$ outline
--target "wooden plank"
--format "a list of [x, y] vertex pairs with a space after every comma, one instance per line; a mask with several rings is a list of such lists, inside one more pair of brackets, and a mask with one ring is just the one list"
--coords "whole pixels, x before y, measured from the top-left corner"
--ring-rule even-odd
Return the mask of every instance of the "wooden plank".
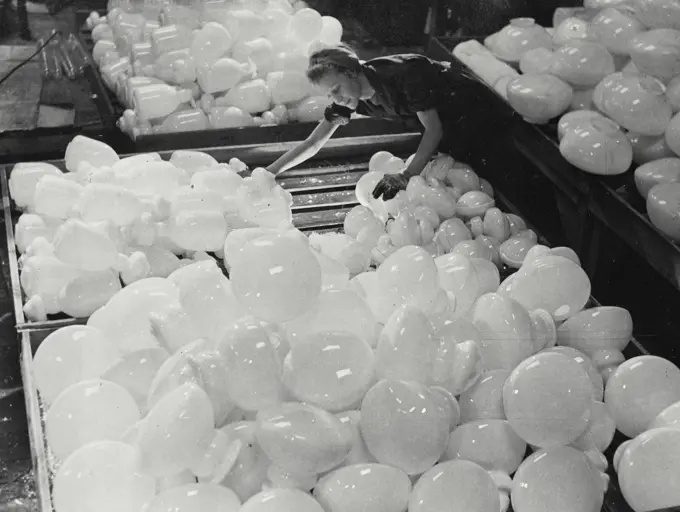
[[65, 108], [72, 108], [74, 104], [74, 96], [71, 83], [66, 79], [44, 79], [39, 101], [40, 105], [46, 105]]
[[[3, 83], [0, 89], [0, 102], [24, 102], [29, 101], [38, 103], [42, 86], [42, 81], [39, 64], [32, 61], [19, 69]], [[10, 60], [5, 62], [0, 62], [0, 76], [4, 76], [12, 70], [18, 63]]]
[[[37, 106], [39, 102], [42, 83], [39, 64], [32, 62], [15, 71], [0, 88], [0, 132], [15, 130], [30, 130], [36, 126], [37, 118]], [[19, 62], [15, 60], [0, 60], [0, 76], [6, 76]], [[16, 50], [12, 47], [4, 47], [3, 52], [11, 58], [17, 51], [21, 56], [23, 51]]]
[[45, 128], [73, 125], [75, 117], [75, 110], [51, 106], [49, 105], [40, 105], [38, 109], [38, 119], [37, 123], [38, 127]]
[[32, 333], [21, 333], [21, 369], [24, 387], [24, 395], [28, 420], [29, 434], [37, 498], [40, 512], [53, 512], [50, 488], [50, 472], [47, 454], [46, 439], [37, 388], [33, 376], [32, 366], [33, 360]]
[[27, 131], [35, 128], [38, 116], [38, 103], [31, 101], [18, 102], [8, 101], [0, 101], [0, 132], [23, 130]]
[[12, 216], [12, 203], [9, 192], [8, 178], [9, 174], [5, 168], [0, 168], [0, 189], [2, 193], [3, 212], [6, 241], [6, 245], [10, 274], [10, 282], [12, 290], [12, 297], [16, 324], [23, 324], [25, 320], [23, 312], [23, 295], [20, 282], [19, 268], [17, 256], [17, 251], [14, 236], [14, 224]]
[[10, 62], [14, 61], [15, 64], [29, 58], [36, 49], [34, 45], [0, 45], [0, 62]]
[[[293, 214], [295, 226], [306, 232], [322, 230], [337, 231], [341, 229], [346, 215], [357, 203], [354, 190], [357, 180], [368, 170], [367, 159], [352, 158], [346, 161], [337, 157], [332, 159], [313, 162], [317, 166], [295, 170], [281, 178], [280, 183], [294, 195]], [[84, 319], [63, 318], [64, 315], [53, 315], [45, 322], [27, 322], [23, 313], [24, 296], [20, 283], [17, 255], [14, 237], [14, 224], [16, 220], [13, 209], [13, 204], [9, 196], [8, 177], [12, 172], [9, 165], [0, 176], [2, 191], [8, 261], [8, 278], [12, 285], [12, 296], [17, 330], [21, 332], [60, 327], [84, 321]], [[219, 150], [207, 150], [221, 161]], [[357, 140], [349, 139], [348, 144], [357, 143]], [[63, 169], [63, 161], [58, 161], [58, 165]]]

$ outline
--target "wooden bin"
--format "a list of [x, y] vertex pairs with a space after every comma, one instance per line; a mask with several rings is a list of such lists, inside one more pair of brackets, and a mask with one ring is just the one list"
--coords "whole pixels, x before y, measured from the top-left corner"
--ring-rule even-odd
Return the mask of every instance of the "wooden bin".
[[[419, 141], [419, 135], [415, 133], [398, 133], [400, 134], [332, 139], [310, 164], [312, 167], [291, 170], [280, 177], [279, 183], [293, 195], [294, 201], [293, 213], [295, 225], [303, 231], [319, 231], [338, 230], [342, 228], [344, 217], [351, 208], [357, 204], [354, 194], [354, 188], [359, 179], [368, 170], [368, 160], [377, 151], [386, 150], [405, 157], [416, 149]], [[59, 327], [85, 321], [57, 315], [46, 322], [26, 322], [23, 312], [25, 297], [21, 288], [18, 259], [14, 235], [14, 228], [20, 214], [13, 205], [9, 192], [8, 181], [11, 174], [11, 166], [7, 166], [0, 175], [8, 259], [5, 269], [7, 282], [11, 283], [15, 317], [19, 331]], [[221, 147], [203, 150], [221, 162], [226, 162], [232, 157], [240, 158], [252, 168], [272, 161], [292, 147], [293, 143]], [[64, 160], [49, 162], [65, 170]], [[172, 152], [167, 150], [160, 155], [167, 160]]]
[[[31, 446], [35, 475], [36, 489], [42, 512], [54, 512], [51, 495], [53, 471], [49, 461], [48, 448], [46, 444], [43, 413], [40, 400], [32, 373], [32, 361], [33, 355], [43, 340], [64, 324], [26, 326], [21, 334], [21, 362], [28, 417]], [[608, 472], [610, 476], [610, 484], [603, 507], [603, 512], [632, 512], [624, 500], [618, 487], [615, 472], [610, 468]], [[629, 345], [626, 351], [627, 359], [648, 353], [637, 341], [633, 340]], [[498, 206], [505, 211], [520, 214], [512, 205], [507, 203], [500, 193], [496, 197]], [[625, 439], [617, 433], [615, 440], [607, 453], [607, 458], [611, 462], [615, 449]], [[322, 204], [320, 201], [319, 206], [324, 206], [333, 211], [331, 204]], [[590, 306], [599, 305], [593, 298]], [[538, 235], [543, 243], [549, 242]], [[679, 512], [670, 510], [656, 512]]]
[[[144, 135], [134, 139], [119, 131], [120, 137], [116, 137], [117, 152], [136, 152], [193, 149], [200, 147], [219, 147], [237, 145], [278, 143], [304, 140], [319, 123], [313, 122], [281, 124], [280, 125], [217, 129], [176, 133]], [[94, 94], [101, 117], [105, 122], [105, 128], [110, 132], [115, 131], [115, 124], [125, 109], [113, 92], [105, 85], [97, 66], [91, 58], [92, 42], [86, 31], [81, 31], [80, 40], [83, 46], [90, 54], [90, 64], [85, 75]], [[348, 124], [339, 128], [334, 137], [340, 138], [395, 134], [407, 131], [408, 127], [403, 123], [398, 121], [358, 117]]]

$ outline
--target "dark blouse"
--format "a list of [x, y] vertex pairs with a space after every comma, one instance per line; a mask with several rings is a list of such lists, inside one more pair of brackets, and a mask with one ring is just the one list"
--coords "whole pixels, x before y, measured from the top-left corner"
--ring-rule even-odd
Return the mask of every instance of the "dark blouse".
[[374, 97], [369, 100], [361, 100], [354, 112], [348, 107], [335, 104], [330, 105], [325, 112], [325, 117], [329, 122], [339, 118], [349, 119], [353, 112], [370, 117], [400, 119], [415, 118], [417, 113], [435, 108], [444, 119], [452, 107], [456, 82], [462, 79], [450, 67], [449, 63], [439, 62], [418, 54], [401, 54], [368, 60], [364, 65], [364, 72], [375, 93]]

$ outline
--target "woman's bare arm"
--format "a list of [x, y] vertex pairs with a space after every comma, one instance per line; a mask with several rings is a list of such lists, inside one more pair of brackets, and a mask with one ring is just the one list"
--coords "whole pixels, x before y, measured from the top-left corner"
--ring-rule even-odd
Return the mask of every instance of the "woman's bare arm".
[[266, 169], [273, 174], [277, 175], [290, 169], [306, 161], [316, 155], [319, 151], [332, 136], [338, 127], [338, 125], [325, 119], [323, 119], [305, 141], [300, 144], [283, 155]]
[[436, 151], [443, 136], [443, 130], [440, 118], [436, 109], [429, 110], [417, 113], [418, 118], [425, 129], [421, 141], [413, 159], [403, 174], [408, 178], [419, 175], [430, 160], [432, 156]]

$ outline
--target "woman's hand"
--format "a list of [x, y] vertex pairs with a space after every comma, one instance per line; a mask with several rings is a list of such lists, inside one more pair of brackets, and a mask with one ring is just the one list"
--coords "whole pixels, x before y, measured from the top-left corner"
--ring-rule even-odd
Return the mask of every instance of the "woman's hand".
[[373, 191], [373, 196], [376, 200], [381, 197], [385, 201], [393, 199], [399, 191], [407, 189], [406, 188], [410, 179], [404, 174], [387, 174], [377, 184]]
[[431, 158], [443, 136], [443, 131], [440, 118], [436, 109], [429, 110], [417, 113], [418, 118], [425, 129], [422, 139], [412, 161], [402, 174], [385, 175], [376, 186], [373, 192], [373, 196], [376, 200], [382, 196], [382, 200], [389, 200], [394, 198], [400, 190], [405, 190], [411, 177], [419, 175]]

